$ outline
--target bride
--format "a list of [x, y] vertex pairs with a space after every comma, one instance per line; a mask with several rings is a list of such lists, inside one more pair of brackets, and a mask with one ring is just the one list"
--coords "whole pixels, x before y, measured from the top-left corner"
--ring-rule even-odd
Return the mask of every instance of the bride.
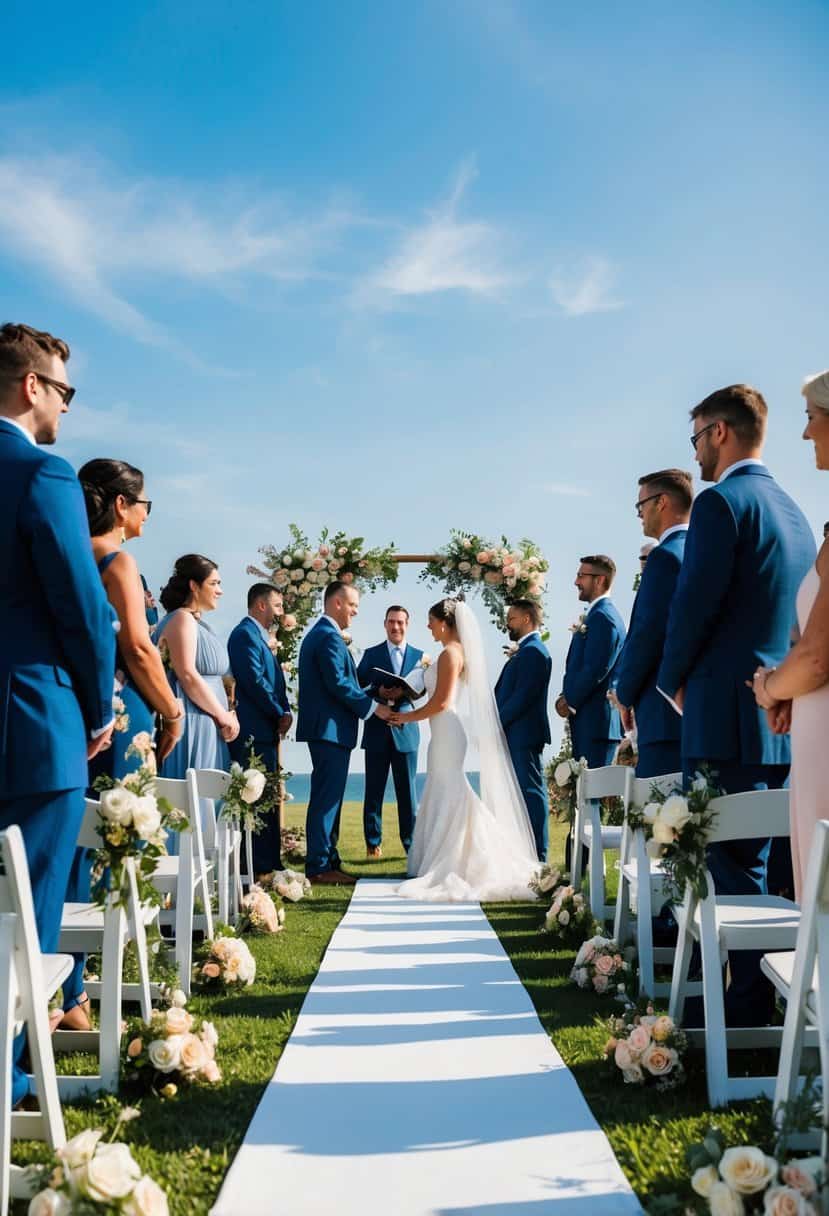
[[[445, 598], [430, 609], [428, 623], [431, 634], [444, 648], [436, 664], [426, 669], [425, 684], [430, 698], [419, 710], [395, 715], [391, 724], [430, 720], [431, 732], [427, 763], [427, 780], [419, 807], [408, 863], [409, 879], [398, 888], [399, 896], [435, 902], [472, 902], [535, 899], [528, 883], [539, 867], [529, 816], [516, 780], [488, 678], [481, 633], [474, 615], [464, 602]], [[455, 706], [460, 684], [467, 688], [480, 757], [481, 799], [475, 794], [463, 770], [468, 738]]]

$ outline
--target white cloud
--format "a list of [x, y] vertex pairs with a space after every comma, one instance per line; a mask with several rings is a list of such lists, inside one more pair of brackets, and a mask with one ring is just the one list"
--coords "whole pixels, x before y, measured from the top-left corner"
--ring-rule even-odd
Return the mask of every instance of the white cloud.
[[464, 193], [476, 174], [473, 163], [466, 161], [459, 168], [449, 197], [433, 212], [425, 223], [408, 231], [404, 236], [397, 251], [377, 270], [370, 275], [358, 289], [357, 299], [365, 302], [378, 294], [394, 297], [411, 297], [450, 291], [464, 291], [478, 295], [491, 295], [510, 280], [500, 264], [501, 237], [496, 228], [486, 222], [459, 219], [458, 212]]
[[599, 312], [611, 311], [623, 307], [622, 301], [614, 298], [613, 291], [616, 279], [616, 270], [608, 260], [598, 256], [591, 256], [579, 266], [569, 271], [558, 269], [549, 279], [549, 286], [556, 303], [568, 316], [581, 316]]
[[590, 491], [584, 488], [579, 487], [564, 483], [552, 482], [542, 484], [544, 492], [553, 495], [573, 497], [590, 497]]

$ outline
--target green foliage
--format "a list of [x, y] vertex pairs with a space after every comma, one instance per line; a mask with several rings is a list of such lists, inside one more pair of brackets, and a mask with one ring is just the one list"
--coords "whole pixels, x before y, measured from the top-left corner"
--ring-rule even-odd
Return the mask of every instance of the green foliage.
[[506, 631], [506, 610], [509, 602], [519, 599], [529, 599], [541, 604], [543, 599], [546, 573], [550, 566], [538, 546], [526, 537], [514, 546], [504, 535], [497, 545], [477, 534], [452, 528], [449, 542], [440, 552], [438, 560], [428, 563], [421, 573], [420, 580], [442, 586], [447, 597], [479, 590], [492, 619], [499, 629]]

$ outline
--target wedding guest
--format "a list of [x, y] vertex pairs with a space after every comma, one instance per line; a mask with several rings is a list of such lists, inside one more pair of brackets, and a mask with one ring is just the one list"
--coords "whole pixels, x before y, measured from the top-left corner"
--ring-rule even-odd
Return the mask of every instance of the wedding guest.
[[[173, 574], [161, 593], [161, 603], [166, 612], [155, 633], [156, 642], [169, 659], [168, 679], [175, 695], [182, 699], [185, 715], [181, 741], [161, 767], [161, 776], [183, 778], [188, 768], [229, 769], [230, 759], [227, 745], [239, 735], [239, 723], [235, 713], [229, 710], [222, 677], [230, 665], [227, 648], [202, 617], [215, 609], [222, 594], [221, 581], [216, 563], [199, 554], [186, 554], [176, 561]], [[175, 852], [179, 846], [174, 833], [167, 842], [168, 852]], [[202, 806], [202, 824], [207, 822], [209, 807]]]
[[148, 626], [152, 631], [158, 623], [159, 617], [157, 603], [142, 573], [140, 577], [144, 594], [145, 614]]
[[823, 538], [826, 539], [829, 535], [829, 521], [824, 523], [823, 530]]
[[503, 669], [495, 687], [495, 699], [518, 783], [525, 801], [535, 840], [539, 860], [546, 863], [548, 847], [548, 806], [541, 758], [544, 746], [552, 740], [547, 705], [552, 663], [549, 653], [541, 638], [541, 611], [538, 604], [528, 599], [513, 601], [507, 610], [506, 621], [509, 639], [518, 646]]
[[[818, 820], [829, 818], [829, 750], [826, 746], [827, 723], [829, 719], [829, 545], [823, 543], [815, 564], [808, 569], [796, 597], [799, 638], [777, 667], [760, 664], [754, 674], [753, 687], [757, 703], [766, 710], [769, 724], [774, 733], [783, 733], [790, 728], [792, 752], [790, 786], [791, 845], [796, 899], [801, 901], [812, 845], [813, 829]], [[829, 470], [829, 370], [806, 379], [801, 392], [806, 399], [807, 424], [802, 437], [813, 442], [817, 469]]]
[[[390, 768], [392, 774], [397, 804], [399, 836], [404, 849], [408, 853], [414, 830], [417, 804], [416, 783], [417, 762], [420, 733], [416, 722], [393, 728], [373, 714], [364, 723], [361, 746], [365, 751], [365, 783], [363, 821], [367, 860], [378, 859], [382, 856], [382, 813], [383, 799]], [[370, 675], [375, 667], [405, 678], [423, 660], [423, 652], [407, 644], [406, 638], [409, 621], [408, 609], [399, 605], [391, 605], [385, 613], [386, 641], [365, 650], [357, 669], [358, 682], [374, 697], [393, 705], [398, 712], [404, 713], [412, 707], [395, 688], [374, 684]]]
[[[64, 341], [20, 323], [0, 326], [0, 708], [0, 831], [17, 823], [24, 839], [40, 947], [47, 954], [56, 952], [67, 884], [84, 807], [88, 760], [110, 745], [113, 727], [112, 700], [115, 644], [112, 617], [92, 556], [82, 492], [74, 472], [65, 461], [41, 449], [55, 443], [61, 419], [75, 392], [65, 380], [70, 350]], [[18, 1105], [28, 1093], [28, 1079], [19, 1064], [25, 1037], [18, 1035], [13, 1050], [12, 1104]]]
[[[756, 389], [739, 383], [714, 392], [691, 410], [693, 445], [702, 480], [716, 484], [696, 498], [691, 516], [684, 558], [671, 608], [657, 687], [682, 710], [681, 741], [683, 771], [687, 782], [704, 765], [713, 771], [716, 783], [727, 793], [783, 786], [791, 760], [788, 736], [774, 734], [745, 683], [759, 664], [772, 665], [782, 660], [789, 647], [794, 595], [815, 557], [815, 542], [802, 512], [774, 480], [761, 458], [767, 422], [767, 403]], [[766, 893], [770, 840], [752, 839], [711, 846], [709, 864], [717, 892], [733, 895]], [[726, 1015], [730, 1024], [748, 1026], [767, 1022], [773, 1009], [773, 990], [760, 974], [759, 955], [745, 951], [730, 956], [731, 982], [726, 994]]]
[[682, 562], [693, 495], [691, 474], [679, 469], [667, 469], [640, 477], [636, 509], [644, 534], [657, 539], [647, 556], [626, 639], [618, 664], [615, 692], [624, 731], [632, 732], [635, 719], [638, 756], [636, 771], [638, 777], [654, 777], [681, 771], [680, 718], [656, 688], [656, 678], [661, 659], [670, 606]]
[[[283, 671], [276, 656], [274, 639], [270, 631], [283, 609], [282, 593], [270, 584], [257, 582], [247, 593], [248, 614], [231, 632], [228, 642], [230, 664], [235, 682], [236, 710], [240, 728], [238, 736], [230, 745], [231, 758], [246, 767], [251, 739], [256, 753], [261, 757], [269, 771], [276, 772], [278, 765], [277, 738], [286, 735], [291, 726], [292, 720]], [[277, 817], [272, 817], [253, 838], [253, 868], [257, 879], [281, 868], [280, 824]]]

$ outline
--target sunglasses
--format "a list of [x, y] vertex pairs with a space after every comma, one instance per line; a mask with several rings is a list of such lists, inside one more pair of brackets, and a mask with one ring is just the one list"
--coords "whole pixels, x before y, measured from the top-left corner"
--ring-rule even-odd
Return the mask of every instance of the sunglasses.
[[134, 500], [134, 503], [144, 505], [146, 509], [146, 514], [148, 518], [151, 513], [152, 504], [152, 500], [146, 500], [138, 498]]
[[64, 404], [68, 406], [76, 392], [75, 388], [64, 383], [47, 376], [41, 372], [34, 371], [33, 373], [38, 379], [54, 388], [61, 396]]

